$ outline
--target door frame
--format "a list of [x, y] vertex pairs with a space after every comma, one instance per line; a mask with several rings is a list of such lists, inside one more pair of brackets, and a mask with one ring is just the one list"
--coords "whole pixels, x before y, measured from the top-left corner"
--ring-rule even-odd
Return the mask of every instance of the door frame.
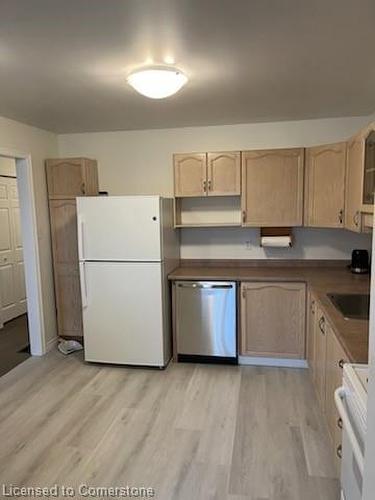
[[15, 159], [16, 164], [17, 184], [19, 196], [22, 238], [24, 254], [24, 262], [28, 320], [30, 349], [31, 355], [40, 356], [46, 354], [45, 327], [43, 309], [41, 272], [39, 256], [35, 196], [31, 155], [27, 153], [0, 147], [0, 156]]

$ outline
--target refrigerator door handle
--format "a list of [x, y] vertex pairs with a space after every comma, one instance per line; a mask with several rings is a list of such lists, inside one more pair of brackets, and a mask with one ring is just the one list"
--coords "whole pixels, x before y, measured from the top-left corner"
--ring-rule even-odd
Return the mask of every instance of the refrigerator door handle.
[[78, 231], [77, 230], [78, 236], [78, 245], [79, 259], [82, 260], [84, 259], [84, 222], [82, 216], [78, 215], [77, 221]]
[[343, 398], [344, 400], [346, 396], [344, 387], [340, 387], [335, 390], [334, 397], [336, 406], [343, 423], [343, 425], [346, 431], [355, 457], [360, 471], [363, 476], [364, 470], [364, 457], [361, 449], [358, 443], [352, 424], [345, 407], [343, 403]]
[[80, 271], [80, 282], [81, 292], [82, 308], [87, 308], [88, 304], [87, 288], [86, 275], [85, 263], [80, 261], [79, 265]]

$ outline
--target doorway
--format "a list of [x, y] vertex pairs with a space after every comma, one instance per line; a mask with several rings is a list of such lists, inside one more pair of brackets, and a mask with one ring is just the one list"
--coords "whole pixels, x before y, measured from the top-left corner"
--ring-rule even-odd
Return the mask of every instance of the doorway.
[[29, 357], [30, 350], [28, 330], [26, 290], [24, 267], [22, 234], [18, 188], [17, 184], [16, 161], [12, 158], [0, 158], [0, 376], [7, 372]]
[[[13, 258], [11, 264], [13, 268], [12, 273], [9, 266], [0, 270], [0, 325], [7, 329], [9, 334], [19, 338], [20, 355], [25, 359], [30, 355], [40, 356], [46, 353], [42, 292], [36, 217], [31, 155], [0, 148], [0, 162], [11, 164], [15, 167], [15, 175], [8, 175], [6, 183], [3, 178], [0, 189], [0, 199], [4, 197], [4, 185], [7, 184], [7, 189], [11, 199], [7, 201], [18, 218], [16, 221], [10, 221], [14, 239]], [[9, 258], [4, 251], [4, 237], [6, 242], [8, 236], [3, 236], [0, 247], [0, 269], [4, 264], [4, 254], [6, 259], [5, 264], [9, 263]], [[14, 293], [10, 293], [8, 288], [4, 289], [5, 280], [13, 280], [10, 286]], [[3, 220], [0, 216], [0, 229], [4, 227], [4, 210], [2, 210]], [[0, 210], [5, 208], [5, 200], [0, 203]]]

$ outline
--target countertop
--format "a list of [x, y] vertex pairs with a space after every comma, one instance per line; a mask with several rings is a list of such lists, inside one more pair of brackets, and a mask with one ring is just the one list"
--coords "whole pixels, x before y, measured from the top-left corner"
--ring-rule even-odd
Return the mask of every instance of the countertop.
[[217, 266], [213, 260], [195, 264], [190, 261], [185, 263], [182, 260], [182, 265], [169, 274], [169, 280], [216, 280], [249, 281], [284, 281], [305, 282], [309, 291], [314, 294], [345, 352], [350, 362], [361, 363], [368, 363], [368, 343], [369, 321], [363, 320], [345, 319], [327, 297], [327, 293], [369, 293], [370, 285], [369, 275], [355, 275], [348, 270], [347, 263], [307, 261], [305, 265], [299, 261], [289, 261], [284, 263], [268, 261], [263, 262], [257, 261], [251, 263], [240, 261], [235, 264], [229, 260], [227, 264], [222, 261]]

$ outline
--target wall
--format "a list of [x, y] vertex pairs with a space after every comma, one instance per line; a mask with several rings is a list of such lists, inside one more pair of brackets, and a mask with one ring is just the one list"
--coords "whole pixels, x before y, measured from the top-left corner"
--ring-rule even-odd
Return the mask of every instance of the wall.
[[14, 159], [8, 158], [1, 158], [0, 156], [0, 175], [4, 176], [15, 177], [16, 177], [16, 164]]
[[[110, 194], [159, 194], [170, 196], [173, 192], [172, 153], [178, 152], [236, 150], [309, 146], [345, 140], [370, 121], [370, 117], [346, 118], [219, 126], [137, 131], [129, 131], [59, 135], [59, 150], [61, 156], [89, 156], [97, 159], [99, 163], [99, 175], [101, 190], [108, 190]], [[223, 228], [221, 229], [183, 229], [181, 240], [181, 255], [185, 258], [329, 258], [349, 258], [351, 249], [357, 247], [370, 248], [370, 237], [366, 235], [356, 235], [343, 230], [310, 230], [300, 229], [296, 231], [296, 246], [291, 250], [273, 250], [266, 252], [259, 247], [257, 230]]]
[[41, 280], [43, 299], [44, 320], [46, 335], [46, 342], [50, 341], [56, 337], [56, 326], [53, 281], [51, 251], [50, 232], [45, 173], [44, 163], [46, 158], [57, 156], [57, 136], [52, 133], [0, 117], [0, 147], [6, 149], [15, 150], [21, 153], [31, 154], [36, 208], [38, 241], [39, 243], [39, 253], [41, 273]]

